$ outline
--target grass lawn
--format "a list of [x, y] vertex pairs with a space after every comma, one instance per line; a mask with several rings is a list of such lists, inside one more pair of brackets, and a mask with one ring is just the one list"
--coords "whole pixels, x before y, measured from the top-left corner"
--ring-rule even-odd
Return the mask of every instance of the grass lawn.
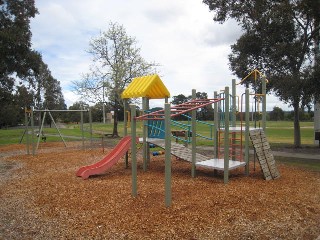
[[[293, 129], [293, 122], [285, 121], [281, 121], [277, 122], [273, 121], [269, 121], [267, 124], [266, 134], [271, 145], [276, 147], [280, 146], [289, 147], [293, 145], [293, 138], [294, 134]], [[25, 128], [20, 128], [18, 129], [0, 129], [0, 145], [18, 143], [23, 135]], [[314, 141], [313, 122], [301, 122], [301, 142], [303, 146], [314, 146]], [[83, 136], [79, 124], [68, 124], [58, 130], [68, 141], [77, 140]], [[105, 134], [109, 134], [113, 132], [113, 124], [94, 123], [92, 127], [94, 132], [93, 137], [98, 138]], [[43, 128], [44, 135], [48, 135], [47, 141], [61, 141], [58, 131], [53, 127], [51, 128]], [[197, 133], [207, 137], [212, 137], [213, 132], [211, 127], [206, 124], [197, 123]], [[197, 145], [213, 145], [212, 141], [201, 138], [197, 138]], [[89, 130], [89, 124], [84, 124], [84, 137], [88, 138], [90, 137]], [[137, 135], [142, 137], [142, 123], [138, 121], [137, 128]], [[119, 136], [123, 136], [123, 122], [119, 122], [118, 127]], [[24, 136], [22, 143], [25, 143], [26, 138]], [[132, 130], [128, 126], [128, 134]], [[180, 129], [177, 127], [173, 126], [172, 129]], [[187, 121], [181, 123], [188, 124]]]

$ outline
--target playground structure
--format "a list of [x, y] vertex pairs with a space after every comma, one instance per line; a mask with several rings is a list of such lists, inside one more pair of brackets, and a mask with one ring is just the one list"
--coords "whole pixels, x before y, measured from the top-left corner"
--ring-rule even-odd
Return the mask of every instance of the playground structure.
[[[53, 118], [51, 112], [80, 112], [80, 127], [82, 134], [81, 138], [82, 142], [82, 147], [84, 150], [84, 127], [83, 114], [87, 112], [89, 115], [89, 122], [90, 142], [92, 146], [92, 120], [91, 113], [90, 109], [86, 110], [82, 109], [83, 110], [51, 110], [47, 109], [41, 110], [37, 110], [32, 107], [29, 109], [25, 108], [25, 129], [23, 134], [20, 140], [20, 144], [26, 135], [26, 142], [27, 154], [30, 154], [30, 143], [32, 147], [32, 155], [35, 155], [39, 147], [40, 140], [46, 140], [47, 136], [43, 132], [45, 119], [47, 114], [50, 118], [56, 129], [65, 147], [67, 147], [65, 140]], [[34, 114], [36, 113], [40, 113], [40, 118], [41, 123], [39, 131], [36, 135], [37, 139], [37, 143], [35, 146], [35, 133]], [[29, 137], [29, 128], [31, 131], [31, 140]], [[41, 116], [42, 112], [44, 116]]]
[[[249, 142], [252, 141], [258, 159], [266, 180], [278, 178], [280, 175], [275, 165], [274, 159], [268, 143], [264, 134], [266, 123], [266, 78], [262, 75], [261, 79], [262, 87], [262, 93], [258, 93], [250, 94], [248, 88], [241, 96], [241, 105], [237, 107], [236, 84], [234, 79], [232, 82], [232, 94], [229, 93], [229, 87], [225, 87], [224, 92], [219, 94], [215, 91], [213, 99], [196, 99], [196, 90], [192, 90], [192, 100], [188, 102], [174, 106], [168, 103], [169, 92], [162, 82], [158, 75], [152, 75], [133, 79], [122, 95], [124, 102], [125, 109], [124, 136], [127, 136], [128, 116], [126, 115], [130, 112], [131, 139], [138, 139], [136, 135], [136, 121], [143, 121], [143, 136], [136, 141], [131, 141], [132, 195], [137, 197], [137, 141], [142, 142], [143, 168], [146, 171], [150, 162], [150, 150], [149, 145], [152, 144], [164, 149], [165, 159], [165, 202], [166, 206], [171, 206], [171, 154], [181, 159], [191, 162], [191, 176], [195, 177], [196, 167], [213, 169], [214, 171], [223, 170], [224, 183], [228, 183], [229, 179], [229, 171], [241, 167], [245, 167], [245, 174], [249, 175]], [[209, 105], [214, 105], [213, 146], [215, 155], [211, 158], [196, 153], [196, 139], [197, 135], [196, 128], [196, 110]], [[184, 140], [171, 131], [171, 118], [185, 113], [191, 113], [191, 131], [182, 130], [191, 138], [191, 149], [181, 144], [172, 142], [172, 136]], [[86, 178], [91, 174], [82, 176], [82, 168], [90, 171], [94, 174], [100, 174], [110, 167], [129, 149], [127, 140], [125, 147], [118, 146], [108, 156], [98, 163], [80, 168], [76, 175]], [[262, 109], [261, 113], [262, 117], [262, 126], [258, 128], [250, 128], [249, 124], [249, 97], [251, 96], [262, 98]], [[149, 110], [149, 99], [165, 99], [164, 109], [151, 112]], [[136, 111], [136, 106], [132, 103], [129, 110], [127, 99], [142, 97], [142, 106], [144, 114], [137, 116]], [[240, 126], [236, 126], [236, 114], [240, 114], [241, 121]], [[262, 74], [255, 69], [254, 74]], [[243, 105], [245, 109], [243, 118]], [[243, 151], [243, 139], [244, 141], [244, 154]]]

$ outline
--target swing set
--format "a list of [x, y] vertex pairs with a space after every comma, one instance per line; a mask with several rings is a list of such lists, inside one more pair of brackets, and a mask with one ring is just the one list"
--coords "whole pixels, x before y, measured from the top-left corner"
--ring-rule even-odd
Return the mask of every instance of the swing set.
[[[51, 113], [52, 112], [80, 112], [81, 119], [80, 122], [80, 127], [82, 135], [81, 137], [82, 143], [82, 147], [84, 150], [84, 143], [85, 139], [84, 134], [84, 129], [83, 125], [84, 121], [83, 113], [89, 113], [89, 122], [90, 142], [92, 146], [92, 122], [91, 111], [82, 109], [83, 110], [51, 110], [47, 109], [41, 110], [37, 110], [32, 107], [29, 109], [25, 108], [25, 129], [21, 137], [20, 142], [21, 144], [26, 135], [26, 142], [27, 154], [30, 154], [30, 144], [32, 147], [32, 155], [35, 155], [39, 147], [40, 140], [46, 142], [48, 136], [44, 134], [44, 127], [45, 119], [48, 114], [63, 143], [66, 148], [67, 146], [66, 142], [63, 136], [60, 131]], [[34, 113], [40, 113], [41, 124], [38, 132], [35, 136]], [[29, 134], [31, 129], [31, 140]], [[44, 116], [41, 116], [42, 112]], [[34, 141], [36, 137], [36, 142]]]

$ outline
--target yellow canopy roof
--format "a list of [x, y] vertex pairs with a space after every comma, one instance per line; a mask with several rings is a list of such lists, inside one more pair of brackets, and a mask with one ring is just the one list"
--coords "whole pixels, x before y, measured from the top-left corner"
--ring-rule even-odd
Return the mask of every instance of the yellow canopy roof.
[[151, 75], [134, 78], [130, 84], [128, 86], [123, 92], [121, 96], [123, 99], [130, 98], [146, 97], [150, 99], [160, 99], [168, 97], [170, 97], [170, 94], [166, 87], [163, 83], [160, 78], [157, 74], [153, 74], [155, 75]]

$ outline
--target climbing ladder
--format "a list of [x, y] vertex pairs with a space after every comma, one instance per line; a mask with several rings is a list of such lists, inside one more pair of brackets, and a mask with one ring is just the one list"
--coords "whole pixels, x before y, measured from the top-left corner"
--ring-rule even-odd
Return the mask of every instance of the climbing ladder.
[[[205, 106], [213, 104], [222, 100], [221, 98], [217, 98], [213, 99], [195, 99], [175, 106], [171, 106], [170, 113], [170, 117], [174, 117], [191, 111], [194, 110], [205, 107]], [[165, 115], [164, 112], [164, 108], [160, 110], [149, 113], [136, 117], [137, 120], [164, 120]]]
[[[242, 145], [243, 137], [243, 132], [241, 128], [234, 127], [230, 127], [229, 130], [229, 158], [233, 160], [243, 161], [243, 143]], [[218, 158], [222, 159], [224, 156], [224, 149], [225, 151], [224, 144], [224, 129], [220, 129], [218, 132]]]
[[256, 152], [257, 158], [260, 164], [261, 168], [262, 171], [266, 180], [268, 180], [275, 179], [280, 177], [280, 174], [276, 166], [274, 157], [272, 152], [270, 148], [269, 142], [268, 142], [264, 132], [262, 129], [257, 129], [249, 131], [249, 135], [251, 140], [254, 148]]

